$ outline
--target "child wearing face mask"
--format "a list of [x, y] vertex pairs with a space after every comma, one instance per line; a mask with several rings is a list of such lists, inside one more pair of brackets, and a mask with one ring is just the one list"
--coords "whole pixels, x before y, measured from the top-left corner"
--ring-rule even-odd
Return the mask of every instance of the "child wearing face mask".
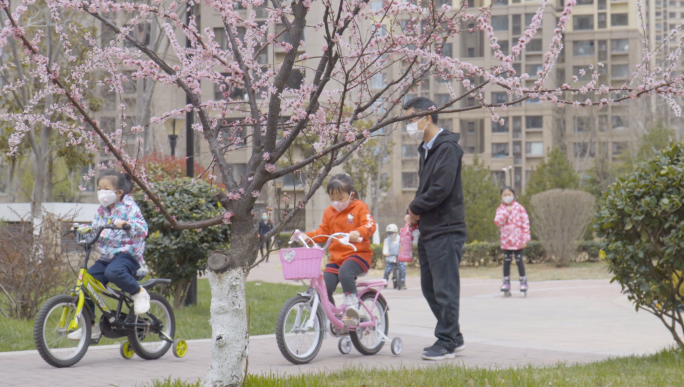
[[[359, 320], [359, 302], [357, 297], [356, 278], [369, 270], [373, 253], [371, 249], [370, 239], [377, 228], [366, 204], [359, 199], [353, 181], [348, 174], [339, 174], [331, 178], [327, 186], [327, 192], [332, 203], [324, 212], [322, 223], [319, 228], [306, 234], [317, 243], [326, 243], [327, 238], [313, 238], [319, 235], [331, 235], [335, 233], [350, 233], [350, 242], [355, 244], [357, 252], [350, 246], [344, 245], [336, 240], [332, 241], [329, 248], [330, 260], [324, 272], [324, 278], [330, 302], [334, 304], [333, 293], [340, 282], [344, 293], [344, 302], [347, 307], [344, 319], [345, 325], [356, 325]], [[299, 235], [298, 229], [293, 235], [292, 239], [296, 241]]]
[[[144, 240], [148, 232], [148, 226], [139, 208], [130, 194], [133, 186], [130, 175], [113, 171], [106, 171], [98, 178], [98, 199], [101, 205], [98, 209], [91, 225], [93, 229], [110, 224], [121, 227], [127, 224], [131, 226], [130, 230], [107, 229], [103, 230], [98, 241], [98, 247], [101, 257], [88, 269], [88, 273], [104, 285], [110, 282], [118, 286], [121, 290], [130, 294], [134, 302], [134, 314], [139, 315], [146, 313], [150, 307], [150, 297], [146, 290], [140, 286], [133, 275], [144, 263], [143, 255], [145, 244]], [[96, 339], [102, 334], [100, 329], [92, 320], [93, 327], [90, 338]], [[78, 329], [67, 336], [72, 340], [80, 340], [82, 330]], [[95, 310], [93, 301], [86, 297], [87, 303], [94, 315]]]
[[501, 191], [502, 203], [497, 210], [494, 222], [500, 229], [500, 235], [501, 247], [504, 252], [504, 256], [503, 283], [501, 287], [501, 291], [506, 293], [510, 292], [510, 266], [513, 257], [519, 270], [520, 282], [520, 290], [526, 292], [528, 288], [527, 278], [525, 275], [522, 250], [530, 240], [530, 227], [528, 215], [525, 209], [521, 204], [517, 202], [514, 189], [510, 187], [503, 187]]
[[[400, 289], [406, 289], [405, 281], [406, 275], [406, 267], [404, 262], [397, 262], [397, 258], [399, 253], [400, 243], [400, 239], [398, 233], [398, 227], [394, 224], [389, 224], [386, 230], [388, 236], [385, 240], [383, 246], [383, 254], [386, 259], [386, 264], [384, 276], [384, 280], [388, 280], [390, 274], [393, 270], [395, 265], [399, 265], [401, 273], [401, 279], [394, 279], [399, 282]], [[388, 284], [384, 286], [387, 288]]]

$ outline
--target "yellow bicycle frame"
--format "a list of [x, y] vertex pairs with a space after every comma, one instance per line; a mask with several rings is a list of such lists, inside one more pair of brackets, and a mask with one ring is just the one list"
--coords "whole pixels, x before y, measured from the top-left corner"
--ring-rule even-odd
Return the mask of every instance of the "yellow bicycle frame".
[[[77, 283], [75, 289], [71, 294], [73, 296], [78, 295], [78, 299], [75, 318], [69, 324], [68, 330], [73, 330], [78, 328], [78, 319], [80, 318], [85, 301], [85, 295], [87, 294], [99, 307], [104, 312], [110, 313], [111, 311], [99, 294], [104, 292], [116, 296], [116, 293], [114, 293], [106, 287], [99, 281], [90, 275], [85, 268], [81, 268], [79, 272]], [[65, 308], [62, 313], [60, 324], [61, 329], [65, 327], [69, 309]], [[96, 313], [93, 309], [92, 314]]]

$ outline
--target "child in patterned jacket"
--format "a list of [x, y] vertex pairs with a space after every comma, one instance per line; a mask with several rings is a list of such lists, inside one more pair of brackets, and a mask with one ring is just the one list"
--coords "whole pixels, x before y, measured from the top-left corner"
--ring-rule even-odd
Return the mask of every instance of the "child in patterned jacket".
[[[144, 241], [148, 232], [148, 226], [139, 208], [130, 194], [133, 186], [130, 175], [113, 171], [104, 171], [98, 180], [98, 199], [101, 205], [98, 209], [91, 226], [93, 229], [109, 224], [121, 227], [127, 224], [131, 226], [130, 230], [105, 229], [101, 234], [98, 243], [98, 247], [101, 257], [88, 269], [88, 273], [104, 285], [110, 282], [118, 286], [121, 290], [130, 294], [134, 302], [134, 314], [139, 315], [146, 313], [150, 307], [150, 298], [145, 289], [141, 287], [134, 277], [135, 272], [144, 265], [143, 253], [145, 245]], [[92, 321], [93, 326], [91, 338], [96, 339], [102, 334], [100, 328]], [[78, 330], [68, 335], [69, 339], [80, 340], [82, 329]], [[86, 301], [94, 315], [94, 302], [87, 297]]]
[[530, 227], [528, 215], [525, 209], [516, 199], [515, 190], [510, 187], [503, 187], [501, 191], [502, 203], [497, 210], [494, 222], [500, 229], [500, 235], [501, 247], [504, 252], [503, 284], [500, 291], [506, 292], [510, 292], [510, 267], [513, 256], [519, 271], [520, 281], [520, 290], [525, 293], [528, 288], [527, 279], [524, 266], [522, 250], [530, 240]]

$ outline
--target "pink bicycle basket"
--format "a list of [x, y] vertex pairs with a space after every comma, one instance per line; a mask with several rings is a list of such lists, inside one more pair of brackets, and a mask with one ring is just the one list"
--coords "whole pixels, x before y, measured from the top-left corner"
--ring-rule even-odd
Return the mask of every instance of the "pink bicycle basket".
[[311, 279], [319, 277], [321, 272], [321, 264], [324, 254], [324, 250], [317, 247], [311, 248], [297, 248], [281, 249], [279, 252], [283, 270], [284, 278], [288, 280]]

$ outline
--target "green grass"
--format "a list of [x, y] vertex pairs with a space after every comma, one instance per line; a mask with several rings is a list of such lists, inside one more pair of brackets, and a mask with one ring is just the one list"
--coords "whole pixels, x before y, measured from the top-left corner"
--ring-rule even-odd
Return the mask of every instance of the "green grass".
[[[632, 356], [588, 364], [571, 366], [559, 365], [548, 367], [528, 367], [497, 369], [473, 368], [456, 365], [441, 365], [423, 368], [374, 369], [363, 367], [350, 367], [329, 373], [302, 374], [293, 376], [263, 375], [249, 375], [245, 385], [251, 387], [347, 387], [370, 386], [384, 387], [409, 386], [442, 386], [539, 387], [544, 386], [567, 387], [587, 386], [598, 387], [624, 387], [681, 386], [684, 372], [684, 355], [681, 351], [665, 350], [654, 355], [646, 356]], [[185, 382], [167, 379], [144, 385], [151, 387], [200, 387], [200, 382]]]
[[[303, 286], [295, 285], [252, 282], [246, 282], [247, 303], [251, 306], [251, 315], [250, 334], [255, 335], [271, 334], [275, 332], [275, 321], [282, 305], [291, 297], [304, 290]], [[209, 324], [211, 295], [208, 281], [202, 278], [198, 282], [198, 305], [174, 310], [176, 318], [176, 337], [186, 339], [199, 339], [211, 337], [211, 328]], [[0, 352], [27, 350], [35, 349], [33, 338], [34, 320], [16, 320], [0, 317]], [[103, 338], [99, 345], [118, 344], [126, 338], [110, 339]]]

